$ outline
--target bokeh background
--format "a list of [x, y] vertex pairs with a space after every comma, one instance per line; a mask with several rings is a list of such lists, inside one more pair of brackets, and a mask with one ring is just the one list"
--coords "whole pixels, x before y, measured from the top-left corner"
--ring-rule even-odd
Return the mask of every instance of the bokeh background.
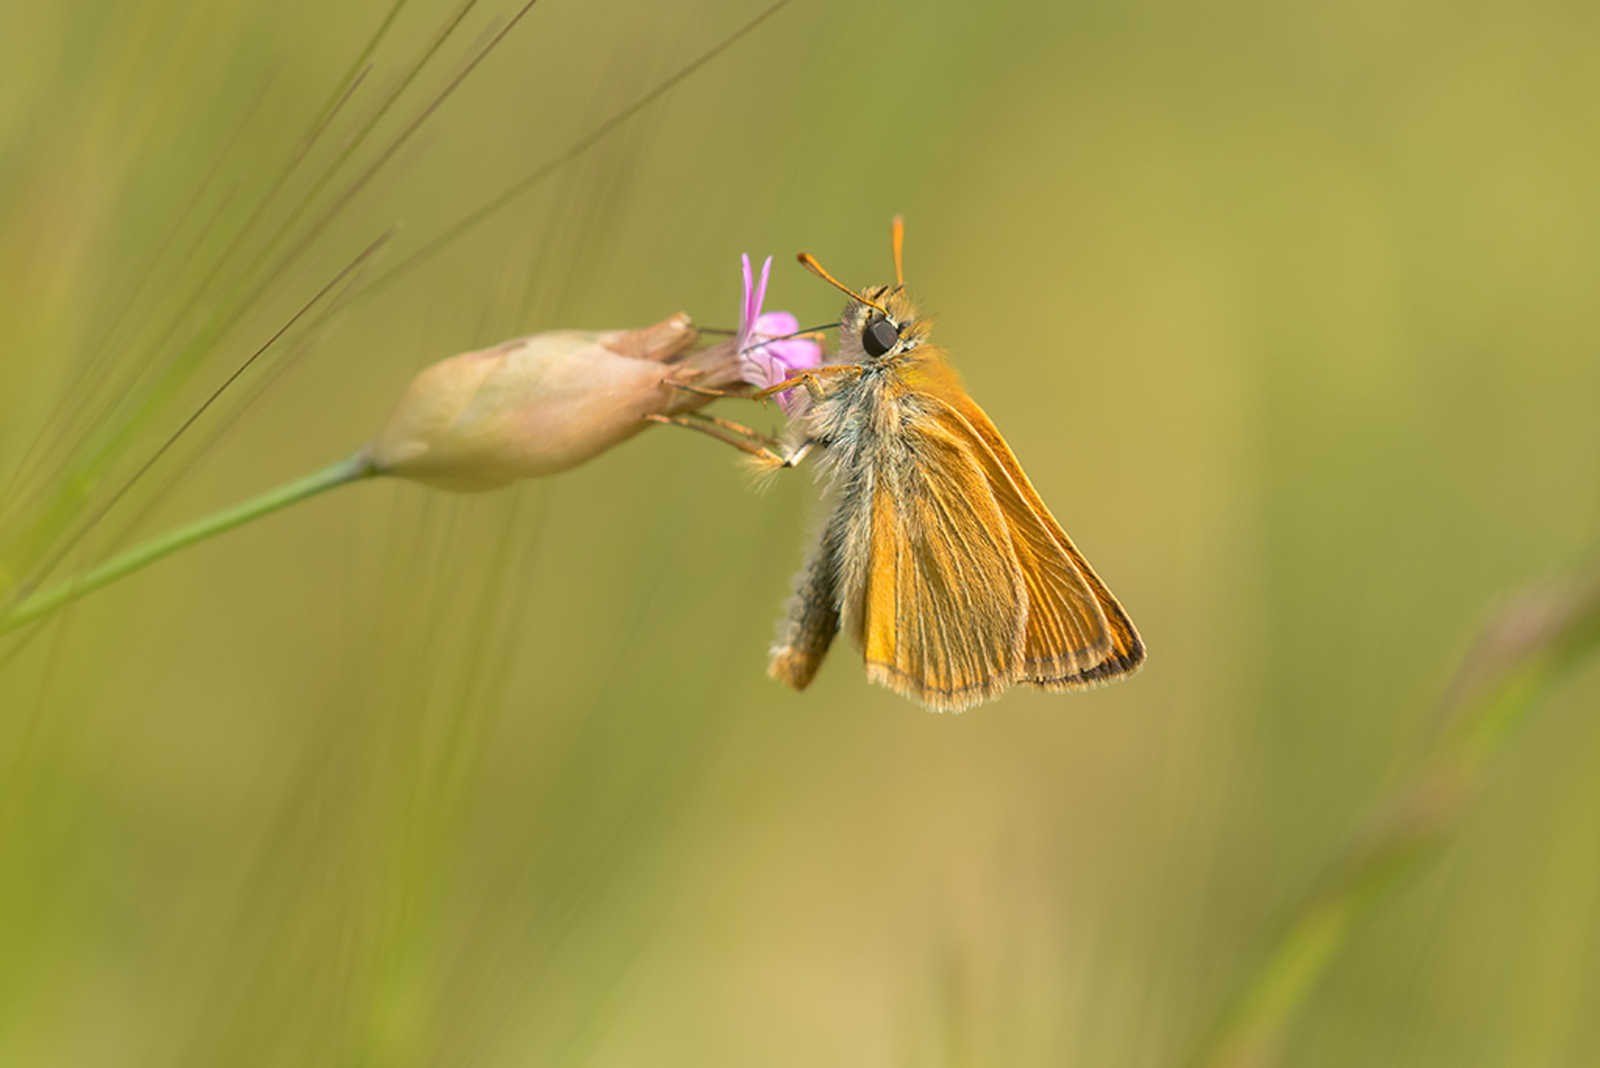
[[[934, 715], [867, 683], [844, 645], [803, 696], [764, 678], [765, 648], [817, 514], [817, 486], [802, 474], [755, 493], [727, 448], [659, 428], [564, 476], [473, 498], [378, 482], [340, 490], [163, 562], [0, 646], [0, 1064], [55, 1065], [1177, 1065], [1192, 1052], [1357, 827], [1416, 766], [1442, 693], [1478, 632], [1516, 589], [1584, 569], [1600, 531], [1600, 9], [1553, 1], [1162, 4], [796, 0], [626, 123], [469, 230], [456, 224], [759, 13], [751, 1], [543, 0], [519, 20], [506, 1], [60, 2], [0, 7], [0, 589], [73, 572], [136, 540], [332, 461], [365, 441], [412, 374], [434, 359], [542, 328], [640, 326], [682, 309], [712, 327], [736, 324], [739, 253], [777, 256], [770, 304], [824, 323], [841, 302], [791, 259], [806, 249], [853, 285], [889, 279], [888, 218], [908, 216], [908, 283], [1051, 506], [1142, 627], [1151, 662], [1136, 680], [1082, 696], [1019, 693], [957, 717]], [[1424, 865], [1384, 893], [1314, 987], [1278, 1053], [1290, 1065], [1580, 1065], [1600, 1059], [1600, 678], [1582, 669], [1561, 680], [1499, 754], [1491, 781]], [[209, 394], [292, 322], [173, 445], [160, 451]], [[295, 318], [370, 242], [389, 242]], [[726, 414], [768, 425], [775, 414], [736, 404]]]

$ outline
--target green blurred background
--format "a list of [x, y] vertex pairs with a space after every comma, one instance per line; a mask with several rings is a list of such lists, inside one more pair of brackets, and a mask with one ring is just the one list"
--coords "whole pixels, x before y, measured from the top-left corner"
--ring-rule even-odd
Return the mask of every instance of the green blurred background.
[[[739, 253], [777, 256], [771, 299], [811, 324], [836, 317], [840, 299], [792, 262], [805, 249], [852, 285], [889, 279], [888, 218], [906, 214], [909, 287], [1054, 510], [1142, 627], [1151, 662], [1133, 682], [1074, 697], [1021, 692], [958, 717], [934, 715], [864, 681], [855, 652], [841, 645], [810, 692], [795, 696], [764, 678], [765, 648], [817, 514], [817, 487], [803, 474], [753, 493], [730, 451], [698, 436], [656, 429], [573, 473], [475, 498], [380, 482], [344, 489], [156, 565], [0, 649], [0, 1063], [36, 1065], [1168, 1065], [1181, 1063], [1349, 835], [1418, 758], [1440, 695], [1477, 633], [1515, 588], [1581, 568], [1599, 533], [1600, 8], [1557, 2], [860, 3], [796, 0], [659, 102], [448, 247], [389, 276], [458, 220], [760, 12], [749, 1], [541, 0], [410, 137], [401, 135], [516, 11], [501, 0], [471, 5], [413, 79], [406, 75], [463, 7], [412, 0], [364, 60], [391, 2], [61, 2], [0, 7], [0, 534], [7, 583], [77, 571], [119, 547], [334, 460], [366, 440], [412, 374], [434, 359], [542, 328], [639, 326], [683, 309], [707, 326], [736, 324]], [[1582, 1065], [1600, 1055], [1600, 678], [1585, 670], [1553, 690], [1445, 848], [1376, 907], [1316, 989], [1281, 1052], [1291, 1065]], [[124, 495], [121, 489], [211, 392], [372, 241], [399, 223], [391, 242], [277, 341]], [[352, 66], [368, 73], [274, 194], [274, 187]]]

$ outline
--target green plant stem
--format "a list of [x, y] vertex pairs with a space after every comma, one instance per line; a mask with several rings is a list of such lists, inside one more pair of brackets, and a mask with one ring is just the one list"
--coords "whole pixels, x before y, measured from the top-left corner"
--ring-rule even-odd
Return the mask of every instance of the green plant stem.
[[329, 490], [376, 475], [364, 449], [329, 466], [142, 543], [88, 571], [29, 596], [0, 615], [0, 634], [16, 630], [49, 614], [76, 599], [108, 585], [164, 557]]

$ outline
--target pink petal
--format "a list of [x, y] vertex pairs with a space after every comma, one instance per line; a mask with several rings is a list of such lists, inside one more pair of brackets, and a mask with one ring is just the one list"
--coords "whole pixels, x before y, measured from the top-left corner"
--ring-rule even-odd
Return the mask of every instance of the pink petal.
[[752, 306], [753, 287], [752, 270], [748, 254], [741, 255], [744, 288], [739, 323], [738, 346], [743, 347], [756, 318], [755, 312], [759, 310], [759, 305]]
[[754, 321], [753, 332], [767, 338], [771, 338], [793, 333], [799, 329], [798, 320], [792, 313], [780, 310], [762, 314]]
[[752, 323], [759, 323], [762, 305], [767, 291], [772, 261], [772, 257], [768, 256], [764, 262], [759, 283], [756, 287], [754, 299], [754, 304], [751, 316]]
[[772, 352], [776, 359], [782, 363], [792, 372], [808, 370], [819, 366], [822, 361], [822, 347], [814, 341], [803, 338], [793, 338], [774, 342], [766, 346], [766, 350]]

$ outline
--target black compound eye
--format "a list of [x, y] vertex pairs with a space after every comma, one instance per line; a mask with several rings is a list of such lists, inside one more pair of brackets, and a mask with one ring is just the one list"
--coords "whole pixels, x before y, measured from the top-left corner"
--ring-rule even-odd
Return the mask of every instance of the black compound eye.
[[865, 352], [871, 357], [880, 357], [890, 351], [899, 341], [899, 333], [895, 326], [883, 318], [877, 318], [868, 324], [862, 335], [862, 345]]

